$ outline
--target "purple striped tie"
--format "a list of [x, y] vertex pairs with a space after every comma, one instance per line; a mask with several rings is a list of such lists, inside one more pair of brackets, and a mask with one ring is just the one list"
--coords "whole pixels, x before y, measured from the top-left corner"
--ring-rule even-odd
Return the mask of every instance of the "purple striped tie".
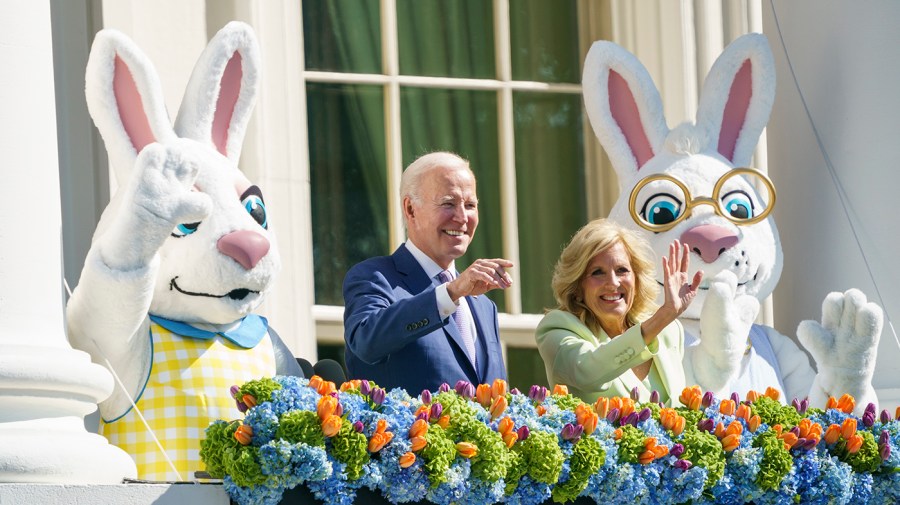
[[[476, 358], [476, 353], [474, 341], [471, 331], [470, 319], [468, 314], [463, 305], [466, 301], [464, 297], [459, 300], [459, 304], [456, 311], [452, 316], [465, 345], [465, 351], [473, 365], [477, 363]], [[449, 270], [444, 270], [439, 274], [439, 278], [442, 283], [446, 283], [451, 281], [453, 277]]]

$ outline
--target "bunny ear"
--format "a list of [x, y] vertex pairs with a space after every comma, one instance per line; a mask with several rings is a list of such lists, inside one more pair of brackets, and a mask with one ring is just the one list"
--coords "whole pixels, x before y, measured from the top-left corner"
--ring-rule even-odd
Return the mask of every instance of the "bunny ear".
[[127, 36], [115, 30], [104, 30], [97, 33], [94, 40], [86, 69], [85, 91], [89, 111], [106, 144], [118, 180], [122, 184], [141, 150], [150, 143], [173, 139], [174, 135], [165, 107], [159, 79], [151, 62]]
[[586, 109], [594, 131], [610, 158], [622, 184], [633, 175], [662, 148], [668, 131], [659, 94], [646, 68], [628, 51], [612, 42], [596, 41], [587, 54], [584, 66], [582, 86]]
[[188, 84], [175, 125], [175, 131], [182, 137], [189, 138], [212, 145], [215, 149], [236, 163], [239, 159], [246, 127], [255, 102], [259, 72], [259, 49], [252, 27], [240, 22], [230, 22], [215, 35], [197, 61]]
[[748, 166], [760, 135], [768, 120], [774, 101], [776, 79], [772, 54], [765, 36], [761, 34], [746, 34], [728, 45], [713, 65], [704, 83], [698, 110], [697, 123], [708, 133], [712, 144], [720, 154], [737, 166]]

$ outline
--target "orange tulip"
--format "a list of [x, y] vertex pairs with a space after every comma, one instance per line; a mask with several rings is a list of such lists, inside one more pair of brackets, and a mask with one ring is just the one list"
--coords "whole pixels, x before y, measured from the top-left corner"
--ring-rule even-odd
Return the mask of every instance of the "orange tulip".
[[720, 439], [724, 437], [725, 435], [725, 428], [722, 422], [718, 422], [715, 428], [714, 435], [715, 433], [716, 437]]
[[423, 419], [417, 419], [412, 425], [409, 430], [408, 434], [410, 438], [418, 437], [423, 436], [427, 433], [429, 427], [428, 422]]
[[798, 442], [799, 438], [792, 432], [788, 431], [783, 433], [778, 437], [783, 441], [788, 449], [792, 448]]
[[675, 424], [672, 430], [675, 435], [680, 435], [684, 431], [686, 423], [686, 419], [681, 416], [677, 416], [676, 419]]
[[900, 420], [900, 407], [899, 405], [895, 411], [895, 419], [896, 419]]
[[580, 425], [585, 418], [586, 418], [589, 413], [593, 413], [593, 410], [584, 403], [579, 403], [576, 407], [574, 411], [575, 412], [576, 420]]
[[539, 416], [543, 416], [546, 412], [546, 407], [543, 405], [539, 405], [536, 407], [536, 411]]
[[773, 400], [777, 401], [780, 399], [780, 395], [781, 395], [779, 391], [772, 387], [767, 387], [765, 394], [765, 396], [766, 396]]
[[515, 431], [511, 431], [501, 436], [505, 444], [510, 449], [518, 439], [518, 433]]
[[357, 379], [353, 379], [344, 382], [340, 387], [340, 391], [345, 392], [350, 390], [359, 389], [361, 384], [361, 380]]
[[492, 403], [489, 411], [491, 415], [491, 419], [495, 419], [500, 416], [504, 413], [508, 406], [508, 402], [505, 396], [498, 396]]
[[841, 429], [841, 434], [844, 439], [848, 440], [853, 437], [857, 430], [857, 423], [856, 419], [852, 418], [846, 418], [842, 424]]
[[679, 400], [683, 405], [688, 406], [691, 404], [693, 398], [699, 398], [702, 400], [703, 393], [699, 386], [695, 385], [693, 386], [684, 388], [679, 398]]
[[863, 438], [858, 434], [854, 434], [847, 442], [847, 449], [850, 454], [854, 454], [859, 451], [863, 443]]
[[387, 428], [387, 423], [385, 419], [380, 419], [377, 421], [376, 428], [376, 433], [385, 433], [385, 432]]
[[333, 414], [326, 417], [322, 422], [321, 426], [323, 433], [325, 437], [330, 438], [338, 434], [342, 426], [342, 419], [338, 416]]
[[833, 397], [829, 397], [826, 403], [826, 409], [830, 409], [837, 408], [838, 404], [837, 400]]
[[831, 424], [825, 433], [824, 439], [827, 444], [832, 444], [836, 443], [839, 439], [841, 435], [841, 428], [836, 424]]
[[653, 451], [648, 450], [641, 453], [639, 457], [639, 462], [646, 465], [652, 462], [656, 457]]
[[692, 410], [700, 410], [702, 403], [702, 397], [698, 396], [695, 396], [690, 399], [688, 404], [685, 405]]
[[657, 459], [664, 457], [669, 454], [669, 450], [668, 446], [662, 445], [655, 445], [651, 450], [654, 454]]
[[255, 396], [248, 394], [244, 394], [241, 399], [242, 402], [249, 408], [256, 407], [257, 403]]
[[552, 394], [557, 395], [567, 395], [569, 394], [567, 386], [563, 384], [556, 384], [553, 389]]
[[599, 416], [595, 413], [591, 412], [581, 424], [583, 426], [583, 430], [584, 434], [589, 435], [593, 433], [596, 429], [599, 422]]
[[317, 389], [323, 380], [320, 376], [316, 375], [314, 375], [309, 379], [308, 384], [310, 388]]
[[322, 420], [335, 413], [338, 403], [337, 399], [329, 395], [320, 398], [317, 404], [317, 414], [321, 421]]
[[721, 414], [732, 416], [730, 415], [734, 415], [736, 407], [734, 401], [729, 399], [725, 399], [720, 402], [719, 410]]
[[761, 419], [759, 415], [754, 415], [752, 416], [751, 416], [748, 422], [748, 427], [751, 432], [755, 433], [761, 423]]
[[748, 405], [742, 403], [737, 406], [735, 413], [736, 417], [741, 418], [748, 422], [752, 412]]
[[757, 391], [753, 390], [749, 390], [746, 396], [747, 400], [752, 403], [757, 401], [759, 399], [760, 395]]
[[499, 421], [498, 426], [498, 432], [502, 435], [504, 435], [515, 429], [514, 423], [510, 417], [506, 416]]
[[494, 380], [491, 386], [492, 398], [496, 398], [500, 396], [505, 396], [508, 390], [508, 386], [506, 381], [498, 378]]
[[491, 387], [486, 384], [479, 384], [476, 389], [476, 401], [484, 407], [487, 408], [491, 403]]
[[335, 383], [330, 381], [322, 381], [318, 387], [316, 388], [318, 393], [321, 395], [329, 395], [337, 390]]
[[472, 458], [478, 454], [478, 449], [476, 445], [472, 443], [468, 442], [456, 442], [456, 448], [459, 454], [466, 458]]
[[618, 428], [614, 430], [614, 439], [617, 440], [621, 439], [623, 435], [623, 430], [620, 428]]
[[725, 430], [726, 435], [731, 434], [736, 434], [740, 435], [743, 431], [743, 426], [740, 422], [736, 421], [732, 421]]
[[[593, 405], [593, 410], [601, 417], [605, 418], [609, 411], [610, 407], [610, 402], [608, 398], [604, 397], [599, 397]], [[898, 407], [898, 413], [900, 413], [900, 407]]]
[[405, 452], [399, 459], [399, 464], [401, 468], [407, 468], [414, 464], [416, 460], [416, 456], [411, 452]]
[[844, 394], [838, 401], [838, 409], [847, 414], [851, 413], [855, 406], [855, 400], [852, 396], [848, 394]]
[[236, 440], [242, 445], [248, 445], [252, 442], [253, 432], [251, 426], [245, 424], [241, 424], [236, 430], [233, 435]]
[[427, 444], [427, 439], [422, 436], [410, 437], [411, 449], [413, 452], [417, 452], [424, 448]]
[[427, 419], [430, 413], [430, 406], [428, 405], [422, 405], [417, 408], [417, 409], [414, 414], [415, 417], [418, 418], [420, 414], [424, 413], [426, 418]]
[[439, 419], [437, 423], [440, 427], [444, 429], [448, 429], [450, 424], [450, 419], [449, 415], [444, 415], [439, 418]]
[[635, 403], [631, 398], [621, 397], [620, 419], [626, 417], [635, 411]]
[[780, 424], [776, 424], [771, 427], [771, 429], [774, 431], [780, 436], [782, 434], [783, 430], [782, 426]]
[[370, 439], [368, 445], [368, 452], [375, 453], [381, 450], [388, 442], [388, 438], [382, 433], [374, 433]]
[[741, 436], [737, 434], [730, 434], [721, 439], [721, 443], [723, 448], [726, 452], [730, 452], [736, 449], [740, 444]]

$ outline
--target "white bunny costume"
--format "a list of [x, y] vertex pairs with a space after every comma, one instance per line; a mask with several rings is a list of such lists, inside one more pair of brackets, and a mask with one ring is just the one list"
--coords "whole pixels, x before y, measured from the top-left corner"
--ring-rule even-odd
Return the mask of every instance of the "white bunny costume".
[[[185, 93], [174, 129], [165, 108], [156, 71], [146, 56], [122, 33], [104, 29], [95, 37], [86, 71], [86, 94], [90, 113], [105, 141], [120, 187], [98, 225], [79, 283], [67, 306], [68, 333], [73, 346], [89, 352], [99, 364], [108, 360], [128, 391], [117, 388], [111, 397], [100, 405], [104, 432], [136, 460], [141, 478], [167, 480], [190, 478], [194, 470], [201, 470], [198, 451], [204, 428], [214, 419], [240, 417], [228, 387], [275, 373], [302, 375], [294, 358], [261, 317], [253, 314], [280, 269], [280, 260], [260, 189], [247, 180], [237, 166], [245, 129], [255, 101], [259, 71], [258, 47], [251, 27], [233, 21], [216, 34], [198, 60]], [[152, 427], [166, 427], [154, 431], [179, 472], [174, 475], [137, 417], [128, 396], [135, 400]], [[134, 432], [109, 436], [127, 423]]]
[[761, 392], [770, 386], [780, 390], [783, 400], [809, 397], [812, 406], [824, 407], [828, 396], [854, 395], [860, 413], [868, 402], [877, 402], [871, 382], [883, 319], [881, 309], [857, 290], [829, 294], [823, 303], [822, 322], [804, 321], [798, 326], [797, 336], [816, 361], [817, 373], [793, 341], [772, 328], [754, 324], [762, 300], [771, 294], [780, 277], [783, 261], [779, 235], [770, 211], [775, 199], [774, 189], [762, 193], [749, 182], [751, 178], [770, 185], [767, 179], [739, 169], [747, 165], [774, 103], [775, 81], [773, 58], [764, 35], [751, 33], [735, 40], [715, 62], [703, 85], [696, 124], [685, 123], [669, 131], [657, 89], [645, 68], [632, 54], [612, 42], [596, 41], [587, 55], [583, 77], [584, 100], [593, 129], [610, 158], [620, 181], [620, 195], [609, 218], [643, 233], [661, 258], [676, 237], [692, 248], [691, 270], [703, 269], [705, 278], [699, 295], [681, 318], [689, 339], [684, 362], [687, 381], [721, 396], [736, 392], [743, 396], [751, 389]]

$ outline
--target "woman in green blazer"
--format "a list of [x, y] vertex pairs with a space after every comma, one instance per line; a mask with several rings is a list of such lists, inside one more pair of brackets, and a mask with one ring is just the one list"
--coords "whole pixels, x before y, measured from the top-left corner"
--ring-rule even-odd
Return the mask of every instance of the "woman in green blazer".
[[654, 304], [659, 288], [654, 272], [651, 249], [639, 235], [605, 219], [598, 219], [587, 224], [578, 231], [563, 251], [554, 271], [552, 286], [559, 307], [548, 312], [536, 328], [536, 339], [551, 386], [564, 383], [571, 393], [591, 403], [599, 397], [627, 396], [636, 387], [641, 401], [648, 401], [652, 390], [658, 390], [662, 403], [675, 404], [685, 384], [682, 362], [684, 337], [683, 329], [677, 319], [695, 297], [703, 274], [699, 270], [691, 280], [688, 275], [689, 249], [677, 240], [670, 245], [669, 256], [662, 259], [664, 303], [657, 308]]

